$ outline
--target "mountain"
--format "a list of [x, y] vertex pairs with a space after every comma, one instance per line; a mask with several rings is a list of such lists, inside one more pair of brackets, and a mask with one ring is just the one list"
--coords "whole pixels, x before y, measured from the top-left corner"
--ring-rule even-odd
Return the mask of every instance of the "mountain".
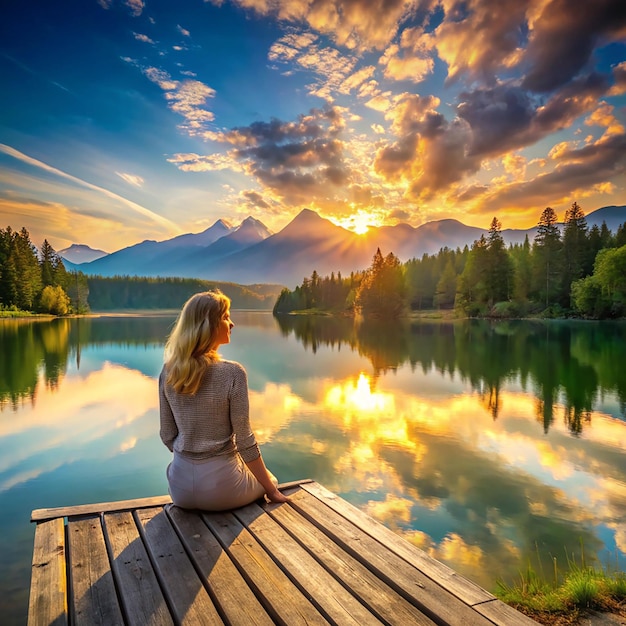
[[[191, 277], [248, 284], [255, 283], [279, 283], [292, 288], [315, 271], [321, 276], [340, 271], [344, 275], [368, 268], [378, 247], [385, 256], [392, 251], [402, 262], [426, 254], [434, 255], [443, 247], [454, 249], [472, 245], [482, 235], [487, 235], [489, 230], [468, 226], [455, 219], [438, 220], [415, 227], [405, 224], [372, 228], [364, 235], [358, 235], [332, 223], [311, 210], [304, 209], [280, 231], [273, 234], [258, 220], [249, 216], [236, 229], [220, 219], [203, 233], [183, 235], [162, 242], [145, 241], [87, 263], [76, 265], [66, 262], [67, 266], [87, 273], [104, 275], [169, 276]], [[588, 226], [606, 224], [614, 233], [626, 220], [626, 206], [599, 208], [586, 216]], [[526, 237], [533, 242], [538, 228], [505, 230], [501, 233], [506, 244], [521, 244]]]
[[595, 225], [601, 227], [603, 222], [606, 222], [608, 229], [615, 233], [620, 226], [626, 222], [626, 205], [618, 206], [613, 205], [598, 209], [586, 215], [586, 221], [589, 228]]
[[57, 252], [57, 254], [65, 260], [75, 264], [87, 263], [108, 255], [109, 253], [98, 249], [94, 249], [84, 244], [73, 244]]
[[166, 266], [161, 268], [160, 275], [165, 276], [186, 276], [192, 267], [198, 278], [213, 276], [211, 268], [222, 258], [236, 253], [273, 235], [261, 221], [248, 217], [236, 228], [207, 246], [183, 251], [176, 255], [169, 255], [161, 261], [166, 261]]
[[127, 247], [77, 268], [88, 274], [96, 274], [104, 276], [123, 275], [156, 276], [170, 276], [175, 274], [168, 272], [167, 258], [172, 264], [176, 259], [188, 255], [193, 249], [200, 249], [209, 245], [234, 230], [229, 224], [220, 219], [203, 232], [195, 234], [185, 234], [160, 242], [149, 240]]

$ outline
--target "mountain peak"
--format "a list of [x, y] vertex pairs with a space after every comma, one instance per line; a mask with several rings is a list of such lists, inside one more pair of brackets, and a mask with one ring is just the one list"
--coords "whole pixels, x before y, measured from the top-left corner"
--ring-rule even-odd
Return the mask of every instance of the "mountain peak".
[[246, 243], [251, 244], [263, 240], [272, 235], [271, 231], [260, 221], [249, 215], [229, 236], [229, 239], [242, 243]]
[[70, 246], [59, 251], [58, 250], [58, 255], [71, 263], [78, 264], [89, 262], [108, 255], [109, 253], [98, 249], [94, 249], [87, 245], [83, 244], [71, 244]]

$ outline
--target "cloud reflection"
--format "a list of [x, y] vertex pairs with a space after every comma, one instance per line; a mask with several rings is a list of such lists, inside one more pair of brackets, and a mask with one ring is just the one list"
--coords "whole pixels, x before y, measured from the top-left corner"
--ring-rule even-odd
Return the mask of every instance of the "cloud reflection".
[[[138, 439], [153, 436], [153, 424], [138, 424], [136, 429], [130, 428], [150, 410], [157, 410], [157, 397], [154, 379], [121, 366], [104, 363], [101, 369], [86, 376], [66, 376], [57, 389], [50, 389], [42, 375], [37, 383], [36, 404], [22, 406], [18, 419], [6, 412], [0, 419], [0, 440], [2, 447], [0, 458], [0, 475], [6, 475], [0, 484], [0, 492], [45, 473], [51, 472], [59, 467], [82, 459], [99, 460], [115, 456], [134, 447]], [[46, 454], [54, 448], [55, 454]]]

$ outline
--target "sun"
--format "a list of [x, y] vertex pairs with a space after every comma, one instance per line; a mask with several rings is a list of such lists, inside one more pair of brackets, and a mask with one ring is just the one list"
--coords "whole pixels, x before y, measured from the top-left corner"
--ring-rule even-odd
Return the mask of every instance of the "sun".
[[332, 220], [338, 225], [359, 235], [363, 235], [367, 233], [371, 227], [380, 226], [380, 218], [377, 216], [363, 209], [359, 209], [345, 218], [337, 218]]

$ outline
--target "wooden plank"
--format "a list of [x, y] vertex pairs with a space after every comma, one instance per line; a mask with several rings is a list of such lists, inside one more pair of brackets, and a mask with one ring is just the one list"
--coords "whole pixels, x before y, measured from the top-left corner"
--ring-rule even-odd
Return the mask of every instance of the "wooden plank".
[[109, 626], [124, 624], [110, 567], [109, 559], [99, 517], [68, 520], [68, 540], [71, 593], [70, 610], [72, 623]]
[[36, 524], [31, 573], [31, 580], [28, 615], [28, 626], [66, 626], [68, 622], [66, 569], [65, 552], [65, 532], [63, 519], [57, 519]]
[[491, 601], [476, 605], [472, 608], [484, 615], [497, 624], [508, 626], [537, 626], [538, 622], [525, 615], [519, 611], [497, 599]]
[[125, 510], [130, 510], [145, 507], [163, 506], [171, 502], [170, 496], [158, 496], [154, 497], [108, 502], [53, 508], [37, 509], [32, 511], [31, 516], [31, 522], [35, 522], [62, 517], [90, 515], [107, 512], [115, 512]]
[[104, 516], [105, 537], [111, 551], [113, 575], [120, 593], [120, 600], [127, 624], [134, 626], [149, 624], [153, 626], [168, 626], [173, 624], [169, 610], [144, 545], [140, 537], [134, 518], [129, 511], [115, 513], [109, 513]]
[[[37, 522], [62, 517], [97, 514], [97, 513], [114, 512], [167, 505], [173, 503], [169, 495], [151, 497], [100, 503], [77, 505], [52, 508], [35, 509], [31, 513], [31, 522]], [[315, 482], [311, 479], [307, 478], [278, 484], [278, 488], [282, 490], [305, 484]]]
[[310, 522], [299, 514], [290, 506], [269, 504], [265, 507], [271, 517], [277, 521], [292, 536], [302, 545], [329, 571], [347, 588], [365, 604], [372, 613], [391, 626], [404, 626], [408, 624], [432, 625], [434, 622], [378, 578], [357, 560], [344, 551]]
[[201, 625], [223, 623], [208, 593], [188, 557], [164, 510], [158, 507], [138, 510], [134, 513], [153, 565], [175, 622], [186, 625], [196, 624]]
[[381, 621], [373, 615], [299, 544], [276, 523], [262, 508], [254, 503], [245, 507], [235, 510], [234, 514], [273, 558], [279, 562], [282, 568], [304, 593], [332, 623], [357, 626], [380, 625]]
[[406, 561], [390, 550], [388, 546], [379, 542], [320, 501], [306, 490], [311, 485], [306, 485], [291, 497], [290, 504], [333, 539], [342, 547], [363, 563], [385, 582], [435, 621], [442, 621], [446, 624], [453, 625], [466, 626], [492, 623]]
[[495, 596], [474, 583], [463, 577], [447, 566], [431, 557], [427, 554], [349, 503], [317, 483], [301, 485], [303, 490], [309, 493], [339, 514], [349, 520], [361, 530], [388, 547], [391, 551], [413, 565], [421, 572], [446, 589], [450, 590], [453, 594], [467, 604], [472, 605], [496, 599]]
[[172, 505], [166, 507], [166, 511], [193, 562], [211, 591], [214, 600], [229, 623], [256, 626], [270, 626], [274, 623], [217, 540], [197, 514]]
[[202, 513], [202, 518], [227, 552], [274, 621], [278, 624], [289, 626], [321, 624], [328, 624], [325, 619], [268, 555], [252, 536], [231, 513]]

